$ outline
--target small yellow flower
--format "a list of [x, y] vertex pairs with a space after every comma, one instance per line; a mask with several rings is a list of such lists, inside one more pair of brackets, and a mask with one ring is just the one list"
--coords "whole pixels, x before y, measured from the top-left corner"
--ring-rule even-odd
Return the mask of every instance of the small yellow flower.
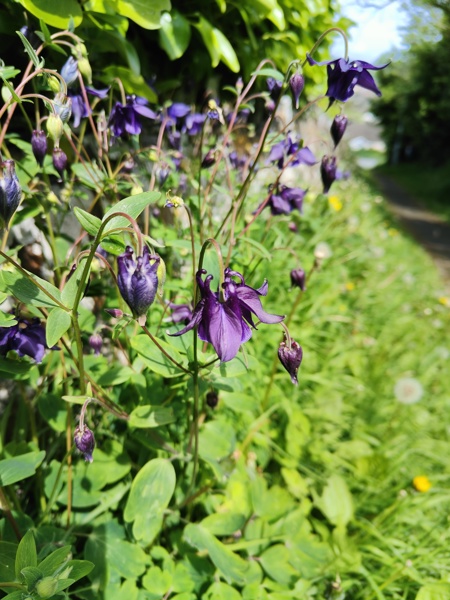
[[413, 478], [413, 485], [416, 490], [420, 492], [425, 492], [429, 491], [432, 486], [432, 485], [430, 481], [427, 476], [421, 475], [420, 475]]
[[330, 196], [328, 199], [329, 205], [337, 212], [341, 210], [343, 206], [341, 201], [340, 200], [337, 196]]
[[392, 237], [394, 237], [398, 235], [398, 230], [392, 227], [388, 229], [388, 234]]
[[347, 282], [345, 285], [346, 290], [349, 291], [353, 291], [355, 288], [355, 284], [352, 282]]
[[450, 306], [450, 299], [447, 297], [443, 296], [438, 298], [438, 302], [444, 306]]

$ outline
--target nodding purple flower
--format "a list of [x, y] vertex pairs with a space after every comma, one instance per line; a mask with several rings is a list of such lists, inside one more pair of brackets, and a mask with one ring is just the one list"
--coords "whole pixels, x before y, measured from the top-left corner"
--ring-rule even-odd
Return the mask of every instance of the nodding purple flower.
[[9, 159], [3, 162], [2, 166], [3, 175], [0, 180], [0, 230], [3, 228], [7, 228], [12, 217], [19, 205], [22, 193], [21, 187], [17, 176], [15, 172], [15, 164], [13, 160]]
[[167, 108], [167, 115], [169, 118], [169, 125], [177, 125], [178, 123], [182, 124], [185, 118], [191, 111], [191, 107], [184, 103], [176, 102], [172, 104]]
[[47, 150], [47, 138], [46, 133], [42, 130], [33, 130], [31, 140], [32, 151], [37, 162], [42, 167]]
[[219, 398], [218, 394], [216, 390], [210, 390], [206, 395], [206, 403], [210, 408], [214, 408], [218, 405], [219, 399]]
[[201, 165], [202, 168], [208, 168], [212, 166], [216, 161], [217, 149], [215, 148], [211, 148], [206, 154], [203, 159]]
[[204, 123], [206, 119], [206, 115], [199, 113], [192, 113], [187, 116], [185, 120], [185, 124], [183, 129], [191, 136], [197, 135], [201, 132]]
[[280, 81], [272, 77], [268, 77], [266, 81], [266, 84], [269, 91], [269, 93], [272, 99], [276, 101], [278, 98], [281, 92], [282, 88], [282, 81]]
[[[150, 255], [147, 245], [144, 247], [142, 256], [138, 256], [135, 262], [133, 258], [133, 249], [127, 245], [125, 252], [118, 257], [118, 274], [117, 281], [120, 292], [123, 298], [133, 312], [134, 316], [139, 317], [146, 314], [149, 308], [154, 301], [158, 286], [158, 279], [157, 272], [161, 258], [155, 255]], [[151, 258], [154, 262], [150, 263]]]
[[148, 107], [148, 101], [144, 98], [133, 95], [127, 97], [127, 103], [124, 105], [117, 101], [111, 112], [108, 123], [115, 137], [122, 137], [126, 134], [137, 135], [141, 133], [142, 127], [140, 117], [145, 117], [154, 120], [158, 119], [158, 115]]
[[297, 72], [292, 75], [289, 81], [289, 83], [292, 93], [294, 101], [295, 108], [298, 109], [299, 101], [300, 96], [303, 91], [305, 84], [305, 80], [303, 75]]
[[298, 385], [297, 373], [302, 361], [303, 355], [302, 347], [295, 341], [291, 338], [289, 346], [284, 340], [280, 345], [278, 351], [278, 357], [283, 366], [291, 376], [291, 380], [294, 385]]
[[103, 344], [103, 340], [100, 334], [98, 333], [93, 333], [89, 338], [89, 345], [94, 351], [94, 355], [96, 356], [100, 355], [102, 346]]
[[17, 352], [20, 357], [27, 355], [39, 364], [42, 361], [46, 350], [48, 347], [46, 343], [45, 330], [37, 317], [31, 321], [19, 318], [17, 324], [10, 327], [0, 327], [0, 356], [6, 356], [10, 350]]
[[370, 70], [380, 70], [387, 67], [389, 63], [379, 67], [373, 65], [367, 62], [358, 60], [351, 61], [343, 58], [329, 61], [317, 62], [307, 54], [307, 59], [310, 65], [327, 66], [328, 86], [326, 96], [330, 98], [330, 107], [335, 100], [345, 102], [354, 95], [354, 87], [358, 85], [373, 92], [378, 96], [382, 95], [369, 71]]
[[297, 268], [299, 269], [295, 269], [290, 272], [291, 286], [300, 288], [304, 292], [306, 288], [306, 275], [305, 271], [301, 268]]
[[332, 156], [324, 155], [322, 159], [320, 169], [323, 186], [323, 193], [327, 194], [332, 184], [336, 179], [337, 174], [337, 170], [336, 157]]
[[[71, 99], [72, 105], [73, 127], [78, 127], [82, 118], [88, 117], [90, 113], [90, 107], [85, 102], [83, 96], [79, 90], [77, 91], [69, 89], [68, 91], [68, 95]], [[86, 90], [89, 94], [102, 99], [106, 98], [110, 88], [106, 88], [99, 90], [87, 86]]]
[[342, 114], [339, 114], [334, 117], [330, 130], [330, 131], [334, 144], [335, 149], [343, 137], [347, 126], [348, 120], [346, 116]]
[[248, 156], [239, 154], [235, 151], [231, 151], [228, 157], [228, 158], [232, 167], [235, 169], [239, 170], [244, 167], [247, 164]]
[[52, 157], [53, 166], [60, 176], [61, 179], [63, 179], [64, 173], [67, 167], [68, 160], [66, 155], [64, 151], [59, 147], [54, 147]]
[[[247, 341], [253, 336], [250, 326], [256, 329], [252, 315], [256, 316], [258, 320], [264, 323], [272, 324], [281, 322], [285, 317], [266, 313], [262, 307], [260, 297], [267, 295], [268, 287], [267, 281], [257, 290], [245, 284], [244, 277], [239, 273], [228, 268], [224, 272], [224, 282], [222, 286], [222, 293], [211, 291], [210, 287], [213, 276], [208, 274], [204, 281], [201, 276], [207, 273], [204, 269], [198, 271], [196, 276], [201, 298], [194, 310], [191, 320], [183, 329], [176, 333], [170, 335], [180, 336], [198, 326], [198, 335], [201, 340], [212, 344], [221, 362], [231, 361], [236, 355], [242, 343]], [[238, 283], [232, 278], [238, 278]]]
[[93, 432], [87, 426], [83, 424], [81, 428], [76, 426], [74, 433], [74, 442], [77, 449], [83, 454], [85, 461], [92, 463], [93, 461], [93, 456], [92, 456], [95, 446], [95, 440]]
[[60, 70], [60, 74], [66, 83], [68, 87], [77, 80], [78, 76], [78, 61], [74, 57], [70, 56]]
[[271, 194], [266, 206], [270, 208], [272, 215], [290, 214], [294, 210], [302, 211], [303, 199], [307, 191], [300, 188], [290, 188], [283, 185], [274, 189]]
[[187, 324], [192, 318], [193, 314], [193, 310], [192, 305], [188, 304], [176, 304], [169, 301], [168, 305], [171, 310], [171, 316], [166, 320], [171, 320], [175, 324], [182, 323]]
[[284, 163], [287, 157], [293, 157], [289, 162], [289, 166], [295, 166], [301, 164], [305, 164], [309, 166], [316, 164], [317, 160], [311, 150], [307, 147], [301, 147], [300, 142], [295, 141], [291, 135], [288, 133], [285, 139], [273, 145], [270, 151], [267, 161], [270, 162], [277, 162], [279, 168], [282, 169], [284, 167]]

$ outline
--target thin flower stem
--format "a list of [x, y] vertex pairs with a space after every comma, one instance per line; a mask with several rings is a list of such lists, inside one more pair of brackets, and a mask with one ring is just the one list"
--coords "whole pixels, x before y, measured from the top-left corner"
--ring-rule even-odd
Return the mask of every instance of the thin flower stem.
[[141, 325], [141, 328], [152, 341], [161, 352], [177, 367], [184, 372], [188, 374], [192, 374], [192, 372], [182, 366], [179, 362], [172, 358], [168, 352], [164, 349], [158, 341], [152, 334], [145, 325]]
[[[165, 129], [168, 121], [167, 117], [165, 116], [162, 121], [158, 134], [157, 142], [156, 147], [156, 160], [153, 166], [152, 171], [151, 177], [149, 185], [149, 191], [153, 191], [155, 186], [156, 178], [156, 170], [160, 160], [161, 152]], [[149, 235], [150, 214], [149, 207], [150, 206], [146, 206], [144, 213], [144, 231], [145, 235]]]
[[20, 541], [22, 537], [17, 523], [12, 513], [7, 499], [2, 487], [0, 487], [0, 508], [4, 513], [6, 518], [9, 522], [18, 540]]
[[189, 208], [186, 204], [183, 204], [183, 208], [184, 207], [188, 216], [190, 230], [191, 246], [192, 257], [192, 261], [193, 293], [193, 298], [195, 302], [197, 285], [196, 278], [196, 261], [195, 242], [195, 238], [194, 234], [192, 214]]
[[[347, 61], [348, 57], [348, 41], [347, 37], [345, 33], [341, 28], [337, 27], [332, 27], [321, 34], [311, 50], [309, 54], [312, 55], [317, 49], [328, 34], [333, 32], [337, 32], [344, 38], [345, 49], [344, 57]], [[307, 60], [306, 58], [302, 64], [302, 68], [306, 64]]]

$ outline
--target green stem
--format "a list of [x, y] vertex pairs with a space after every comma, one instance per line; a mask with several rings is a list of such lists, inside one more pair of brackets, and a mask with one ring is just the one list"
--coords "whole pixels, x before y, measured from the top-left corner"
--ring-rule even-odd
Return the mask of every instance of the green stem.
[[191, 371], [190, 371], [184, 367], [169, 355], [169, 354], [161, 345], [158, 341], [152, 334], [145, 325], [141, 325], [142, 329], [160, 351], [176, 366], [184, 372], [191, 375]]
[[[341, 28], [337, 27], [332, 27], [321, 34], [311, 50], [309, 54], [312, 55], [317, 49], [322, 42], [328, 34], [335, 31], [339, 33], [343, 37], [345, 46], [345, 50], [344, 57], [347, 61], [348, 57], [348, 41], [347, 37], [345, 33]], [[302, 64], [302, 68], [306, 64], [307, 60], [306, 58]]]

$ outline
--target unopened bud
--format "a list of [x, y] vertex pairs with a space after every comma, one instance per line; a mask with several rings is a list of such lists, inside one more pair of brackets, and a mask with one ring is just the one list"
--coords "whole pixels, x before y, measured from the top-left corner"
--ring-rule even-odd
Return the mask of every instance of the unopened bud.
[[62, 67], [60, 73], [63, 78], [68, 86], [69, 86], [77, 80], [78, 76], [78, 61], [74, 57], [70, 56]]
[[44, 598], [45, 599], [50, 598], [55, 595], [57, 588], [58, 584], [58, 580], [50, 576], [46, 576], [48, 577], [44, 577], [37, 582], [35, 588], [36, 592], [40, 598]]
[[80, 427], [76, 427], [74, 434], [74, 442], [76, 447], [83, 455], [86, 461], [91, 463], [93, 462], [93, 458], [92, 454], [95, 447], [95, 440], [93, 432], [85, 425], [83, 425], [82, 430]]
[[338, 113], [335, 117], [332, 123], [330, 131], [335, 147], [338, 145], [344, 134], [347, 126], [348, 120], [346, 116]]
[[55, 144], [59, 144], [59, 142], [63, 133], [64, 126], [62, 120], [58, 115], [54, 114], [50, 114], [47, 120], [46, 125], [47, 131], [50, 137]]
[[122, 318], [123, 314], [124, 314], [122, 310], [112, 308], [114, 309], [105, 309], [105, 311], [113, 317], [118, 319]]
[[303, 358], [303, 352], [301, 346], [291, 338], [289, 346], [284, 340], [280, 345], [278, 351], [278, 357], [283, 366], [288, 372], [290, 374], [292, 383], [296, 385], [298, 384], [297, 373]]
[[291, 271], [290, 276], [291, 282], [291, 286], [300, 288], [303, 292], [306, 288], [306, 276], [305, 272], [302, 268], [298, 268]]
[[294, 100], [295, 108], [298, 109], [299, 101], [300, 96], [303, 91], [305, 84], [305, 80], [303, 75], [297, 72], [290, 78], [289, 83], [293, 96]]
[[333, 182], [335, 181], [337, 169], [336, 158], [335, 156], [328, 156], [323, 156], [320, 169], [323, 186], [323, 193], [327, 194]]
[[59, 147], [55, 147], [53, 151], [52, 157], [53, 165], [55, 169], [58, 173], [62, 179], [65, 171], [67, 167], [67, 161], [68, 163], [67, 157], [63, 150]]
[[95, 356], [96, 356], [100, 355], [102, 346], [103, 344], [103, 340], [100, 334], [96, 333], [93, 333], [89, 338], [89, 345], [94, 351]]
[[217, 406], [219, 399], [217, 392], [214, 390], [210, 390], [206, 395], [206, 401], [207, 405], [211, 408], [215, 408]]
[[32, 150], [35, 158], [38, 164], [42, 167], [47, 150], [47, 138], [46, 133], [42, 130], [34, 130], [32, 133], [31, 142]]
[[216, 149], [210, 149], [207, 153], [203, 159], [201, 164], [202, 168], [208, 168], [212, 166], [216, 161]]
[[55, 114], [59, 116], [63, 123], [67, 123], [70, 118], [72, 110], [72, 99], [64, 94], [59, 92], [55, 97], [53, 102], [53, 106]]
[[78, 60], [78, 69], [87, 82], [90, 84], [92, 83], [92, 70], [89, 61], [86, 57], [84, 57]]
[[49, 84], [50, 89], [55, 95], [62, 92], [62, 86], [61, 82], [57, 77], [53, 75], [49, 75], [47, 80], [48, 86]]
[[5, 160], [2, 166], [3, 168], [3, 176], [0, 180], [0, 229], [7, 228], [11, 218], [17, 209], [21, 198], [22, 192], [19, 181], [15, 172], [15, 164], [13, 160]]
[[158, 267], [157, 271], [158, 285], [157, 292], [160, 297], [164, 296], [163, 295], [163, 292], [164, 286], [166, 279], [166, 268], [165, 263], [161, 257], [158, 257], [160, 261]]

